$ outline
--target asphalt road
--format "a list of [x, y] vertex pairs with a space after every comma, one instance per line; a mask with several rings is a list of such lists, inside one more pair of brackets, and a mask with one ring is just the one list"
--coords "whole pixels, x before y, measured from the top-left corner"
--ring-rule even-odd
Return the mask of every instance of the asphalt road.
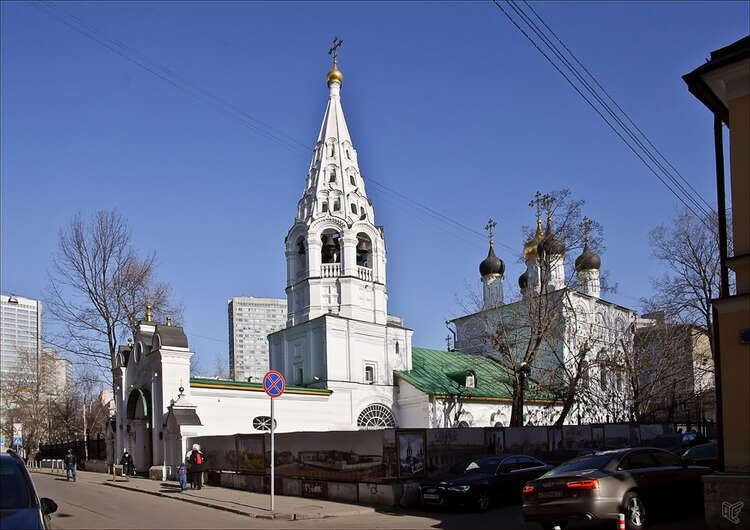
[[[103, 484], [108, 476], [92, 473], [79, 474], [78, 482], [67, 482], [65, 478], [44, 473], [32, 473], [38, 496], [52, 498], [58, 505], [58, 510], [52, 517], [53, 527], [62, 529], [117, 528], [171, 529], [226, 528], [300, 529], [318, 528], [330, 530], [351, 528], [416, 529], [440, 528], [445, 529], [478, 528], [487, 529], [540, 528], [534, 525], [524, 523], [517, 505], [501, 506], [482, 513], [458, 511], [425, 512], [421, 511], [393, 511], [379, 510], [373, 513], [348, 517], [291, 521], [257, 519], [161, 497], [109, 487]], [[694, 518], [656, 527], [670, 529], [704, 528], [701, 519]], [[590, 524], [578, 523], [569, 528], [592, 528]], [[611, 524], [593, 526], [593, 528], [610, 529], [616, 526]]]

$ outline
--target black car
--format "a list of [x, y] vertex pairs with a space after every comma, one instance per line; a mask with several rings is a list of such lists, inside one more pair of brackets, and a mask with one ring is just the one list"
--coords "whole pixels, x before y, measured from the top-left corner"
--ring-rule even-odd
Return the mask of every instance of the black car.
[[704, 436], [699, 433], [693, 431], [689, 431], [685, 433], [677, 433], [661, 435], [649, 441], [647, 446], [655, 447], [667, 450], [675, 454], [680, 455], [688, 448], [708, 441]]
[[532, 457], [524, 455], [514, 455], [504, 457], [490, 456], [479, 458], [470, 462], [462, 474], [443, 477], [435, 481], [420, 484], [420, 494], [423, 505], [448, 505], [471, 506], [481, 510], [486, 510], [492, 502], [503, 499], [514, 500], [519, 498], [523, 484], [549, 471], [552, 467]]
[[22, 460], [10, 449], [7, 454], [0, 454], [0, 517], [0, 529], [50, 529], [50, 515], [57, 510], [57, 505], [50, 499], [46, 498], [38, 499], [31, 477]]
[[568, 520], [616, 520], [619, 513], [624, 513], [627, 529], [636, 530], [643, 528], [655, 513], [703, 507], [701, 477], [711, 471], [706, 467], [686, 465], [678, 456], [660, 448], [626, 448], [587, 455], [562, 464], [539, 478], [529, 482], [523, 488], [522, 514], [526, 520], [540, 522], [544, 527], [565, 526]]
[[557, 449], [549, 452], [545, 458], [546, 462], [551, 465], [556, 466], [573, 459], [577, 457], [588, 455], [597, 452], [593, 449]]
[[718, 465], [718, 448], [716, 442], [710, 442], [691, 447], [682, 453], [682, 460], [689, 465], [696, 465], [709, 467], [712, 471], [717, 469]]

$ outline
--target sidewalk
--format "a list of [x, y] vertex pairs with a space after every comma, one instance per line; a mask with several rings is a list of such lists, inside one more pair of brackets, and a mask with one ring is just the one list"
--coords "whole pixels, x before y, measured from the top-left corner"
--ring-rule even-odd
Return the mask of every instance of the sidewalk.
[[[94, 484], [99, 484], [178, 500], [256, 518], [291, 520], [314, 519], [333, 517], [351, 516], [375, 512], [374, 507], [315, 499], [275, 495], [275, 511], [270, 512], [270, 495], [215, 486], [205, 486], [200, 490], [187, 489], [182, 493], [177, 482], [165, 482], [141, 478], [132, 478], [128, 480], [119, 476], [116, 482], [112, 482], [112, 476], [100, 473], [78, 471], [78, 479]], [[58, 475], [45, 469], [34, 469], [30, 471]]]

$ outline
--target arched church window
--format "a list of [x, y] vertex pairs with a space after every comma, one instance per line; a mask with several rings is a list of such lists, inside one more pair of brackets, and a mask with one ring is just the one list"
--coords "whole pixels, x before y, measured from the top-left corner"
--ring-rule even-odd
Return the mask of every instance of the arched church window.
[[365, 209], [364, 207], [360, 207], [360, 211], [361, 215], [360, 216], [360, 220], [365, 220], [367, 216], [366, 213]]
[[[369, 237], [364, 233], [357, 234], [356, 258], [356, 262], [358, 266], [369, 268], [372, 268], [372, 243]], [[356, 206], [352, 204], [354, 214], [356, 214]]]
[[356, 182], [355, 178], [353, 174], [350, 174], [350, 182], [352, 186], [356, 186]]
[[331, 169], [329, 175], [329, 182], [334, 183], [336, 182], [336, 171], [335, 169]]
[[334, 203], [334, 211], [340, 211], [340, 201], [338, 200], [337, 199]]
[[367, 406], [360, 414], [357, 421], [358, 427], [365, 429], [371, 429], [392, 428], [396, 426], [395, 419], [390, 409], [386, 406], [378, 403]]
[[351, 207], [352, 213], [356, 215], [357, 213], [357, 208], [356, 204], [353, 204], [352, 202]]
[[346, 151], [346, 155], [347, 159], [351, 159], [351, 155], [350, 150], [347, 146]]
[[329, 202], [325, 201], [322, 203], [321, 210], [324, 213], [328, 212], [328, 203]]
[[335, 152], [335, 145], [332, 141], [332, 143], [330, 143], [328, 147], [329, 151], [329, 156], [332, 157], [334, 156]]
[[400, 342], [396, 341], [395, 346], [395, 353], [398, 354], [400, 353], [400, 348], [399, 343]]

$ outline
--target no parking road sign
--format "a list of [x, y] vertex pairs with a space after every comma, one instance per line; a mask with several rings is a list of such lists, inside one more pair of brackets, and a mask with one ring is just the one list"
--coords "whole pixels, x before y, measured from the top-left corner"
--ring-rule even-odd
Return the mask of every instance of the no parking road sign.
[[271, 398], [275, 398], [281, 396], [285, 389], [285, 381], [282, 375], [276, 371], [268, 371], [264, 377], [263, 382], [263, 386], [265, 391]]
[[271, 508], [272, 513], [274, 509], [275, 481], [275, 450], [274, 439], [275, 429], [274, 406], [274, 399], [282, 395], [285, 389], [285, 381], [282, 375], [276, 371], [268, 371], [263, 379], [263, 387], [265, 391], [270, 398], [270, 405], [271, 423], [270, 427], [271, 449], [271, 496], [270, 500]]

